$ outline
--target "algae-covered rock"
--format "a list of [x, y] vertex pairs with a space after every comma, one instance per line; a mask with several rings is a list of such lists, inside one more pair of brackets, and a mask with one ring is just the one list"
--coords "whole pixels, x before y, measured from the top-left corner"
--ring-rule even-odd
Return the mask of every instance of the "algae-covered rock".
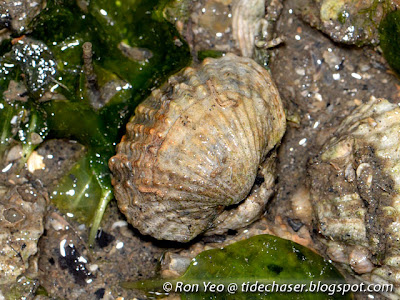
[[396, 8], [398, 4], [386, 0], [382, 1], [372, 0], [359, 0], [355, 1], [349, 0], [342, 0], [338, 1], [330, 0], [299, 0], [297, 4], [296, 10], [306, 22], [327, 34], [336, 42], [359, 45], [370, 44], [379, 44], [379, 38], [378, 27], [380, 22], [386, 14]]
[[0, 16], [1, 14], [0, 28], [7, 27], [18, 34], [21, 34], [25, 32], [30, 31], [30, 24], [33, 19], [42, 11], [46, 4], [46, 0], [22, 0], [18, 1], [12, 0], [2, 0], [0, 3]]
[[32, 39], [33, 38], [24, 37], [16, 42], [16, 43], [13, 47], [13, 58], [20, 67], [26, 79], [26, 84], [29, 91], [35, 96], [39, 98], [44, 95], [45, 91], [49, 89], [51, 84], [55, 86], [59, 84], [55, 77], [57, 71], [56, 66], [56, 62], [49, 48], [43, 42]]

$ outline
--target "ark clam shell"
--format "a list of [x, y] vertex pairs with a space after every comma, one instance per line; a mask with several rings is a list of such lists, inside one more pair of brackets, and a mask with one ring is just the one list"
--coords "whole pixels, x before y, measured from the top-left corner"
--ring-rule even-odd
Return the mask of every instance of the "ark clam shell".
[[126, 133], [117, 147], [117, 154], [110, 159], [109, 165], [113, 175], [113, 183], [118, 204], [130, 223], [144, 234], [152, 235], [154, 238], [187, 242], [209, 228], [215, 218], [228, 206], [241, 202], [249, 193], [254, 183], [259, 165], [270, 151], [281, 139], [285, 130], [285, 115], [278, 92], [267, 71], [250, 59], [228, 54], [220, 59], [205, 59], [201, 65], [195, 68], [189, 67], [172, 77], [159, 89], [154, 90], [148, 98], [136, 108], [135, 114], [126, 126]]

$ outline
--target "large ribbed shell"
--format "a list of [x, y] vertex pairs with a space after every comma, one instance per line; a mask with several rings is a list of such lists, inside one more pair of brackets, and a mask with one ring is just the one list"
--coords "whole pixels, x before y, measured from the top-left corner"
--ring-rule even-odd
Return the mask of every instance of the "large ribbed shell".
[[120, 208], [130, 223], [144, 234], [148, 234], [160, 239], [174, 240], [183, 242], [188, 241], [207, 229], [226, 206], [236, 204], [246, 198], [254, 183], [258, 167], [268, 153], [280, 140], [285, 130], [285, 116], [278, 92], [267, 71], [250, 59], [229, 54], [219, 59], [207, 59], [197, 68], [187, 68], [173, 77], [159, 89], [153, 91], [151, 95], [136, 108], [135, 114], [126, 127], [127, 131], [117, 148], [117, 155], [111, 158], [109, 165], [112, 172], [116, 198]]
[[311, 181], [311, 198], [315, 213], [315, 221], [320, 233], [326, 238], [325, 243], [328, 247], [328, 254], [332, 259], [349, 265], [357, 273], [362, 274], [365, 281], [395, 283], [396, 293], [400, 293], [400, 132], [400, 109], [398, 105], [390, 103], [386, 100], [373, 98], [367, 103], [362, 105], [344, 120], [336, 134], [327, 144], [322, 153], [313, 163], [310, 169]]

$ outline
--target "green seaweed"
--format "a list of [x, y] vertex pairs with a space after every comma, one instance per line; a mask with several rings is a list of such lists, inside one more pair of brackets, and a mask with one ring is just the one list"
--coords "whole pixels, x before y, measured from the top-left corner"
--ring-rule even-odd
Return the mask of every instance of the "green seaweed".
[[[52, 196], [53, 201], [57, 205], [64, 211], [70, 212], [77, 216], [79, 220], [91, 225], [91, 229], [89, 241], [92, 245], [101, 220], [107, 205], [112, 198], [112, 189], [109, 170], [107, 163], [109, 159], [114, 153], [114, 143], [118, 132], [113, 128], [107, 127], [105, 120], [86, 103], [79, 102], [59, 101], [52, 101], [43, 105], [48, 117], [47, 121], [50, 129], [51, 127], [50, 136], [58, 138], [69, 138], [74, 139], [85, 145], [89, 149], [86, 155], [61, 181], [54, 190]], [[74, 177], [71, 182], [71, 175]]]
[[218, 58], [223, 56], [225, 53], [225, 52], [214, 50], [201, 50], [203, 51], [198, 51], [197, 55], [199, 60], [201, 61], [208, 57], [214, 58]]
[[399, 51], [400, 47], [400, 12], [399, 10], [388, 13], [386, 16], [381, 22], [379, 26], [380, 41], [380, 45], [382, 49], [384, 56], [388, 63], [394, 71], [398, 74], [400, 74], [400, 55]]
[[46, 8], [30, 23], [34, 31], [29, 35], [44, 42], [45, 44], [50, 45], [56, 44], [63, 41], [77, 33], [82, 33], [89, 32], [88, 36], [93, 34], [90, 27], [86, 28], [90, 30], [82, 30], [82, 26], [89, 25], [92, 20], [88, 20], [86, 15], [79, 8], [75, 3], [77, 1], [66, 1], [48, 0]]
[[[340, 285], [335, 286], [331, 284], [342, 284], [342, 289], [345, 282], [343, 277], [333, 265], [309, 249], [293, 242], [269, 235], [259, 235], [230, 245], [224, 248], [204, 251], [194, 258], [184, 275], [175, 280], [150, 280], [122, 284], [126, 288], [131, 288], [143, 290], [152, 295], [158, 294], [165, 295], [164, 285], [166, 281], [171, 283], [171, 292], [180, 292], [182, 299], [351, 299], [351, 295], [338, 290]], [[277, 292], [263, 292], [251, 291], [251, 286], [271, 284], [268, 289], [272, 288], [273, 282], [281, 285]], [[219, 285], [224, 290], [217, 293], [205, 291], [205, 286], [209, 283]], [[331, 288], [322, 293], [310, 292], [305, 289], [311, 289], [312, 284], [318, 285]], [[227, 292], [229, 284], [237, 284], [237, 290], [233, 293]], [[300, 289], [304, 283], [303, 292], [294, 293], [296, 283]], [[181, 292], [186, 284], [194, 292]], [[291, 283], [292, 292], [288, 292]], [[332, 292], [334, 286], [337, 293]]]
[[91, 154], [86, 154], [80, 159], [68, 173], [66, 177], [65, 175], [56, 186], [54, 186], [50, 194], [52, 200], [57, 206], [61, 210], [65, 212], [71, 212], [66, 215], [76, 218], [77, 221], [91, 225], [92, 220], [94, 219], [94, 215], [99, 204], [97, 201], [90, 201], [90, 199], [102, 199], [102, 189], [97, 180], [92, 168], [90, 161]]
[[341, 11], [340, 11], [337, 16], [338, 21], [342, 24], [346, 24], [345, 23], [349, 16], [349, 13], [345, 10]]
[[[139, 1], [128, 0], [122, 1], [91, 0], [87, 7], [79, 7], [76, 1], [48, 0], [46, 8], [31, 22], [32, 33], [12, 45], [10, 39], [2, 43], [1, 48], [4, 54], [0, 59], [0, 97], [6, 91], [11, 80], [22, 83], [27, 91], [27, 102], [15, 102], [0, 101], [0, 155], [15, 141], [23, 143], [25, 161], [36, 146], [30, 142], [32, 132], [38, 132], [42, 138], [67, 138], [75, 140], [86, 146], [87, 152], [52, 191], [53, 202], [64, 212], [72, 213], [76, 219], [91, 226], [89, 241], [92, 245], [107, 204], [113, 197], [110, 172], [108, 166], [108, 161], [115, 152], [115, 147], [125, 130], [124, 125], [132, 114], [137, 104], [147, 96], [152, 88], [161, 84], [171, 74], [186, 66], [190, 61], [189, 47], [186, 43], [175, 45], [174, 41], [179, 35], [173, 25], [163, 19], [154, 18], [152, 13], [160, 3], [165, 4], [165, 0]], [[153, 55], [139, 62], [127, 56], [118, 48], [121, 42], [130, 46], [147, 49]], [[86, 42], [92, 43], [92, 74], [84, 74], [82, 45]], [[15, 116], [19, 116], [21, 130], [16, 130], [11, 122]], [[94, 76], [97, 80], [94, 85], [89, 86], [87, 76]], [[44, 64], [43, 68], [36, 67], [39, 63]], [[95, 106], [101, 100], [106, 103]]]
[[25, 162], [26, 162], [30, 155], [37, 148], [38, 143], [34, 142], [34, 134], [40, 135], [41, 140], [45, 138], [48, 132], [44, 113], [41, 108], [34, 103], [30, 102], [24, 103], [20, 102], [6, 103], [8, 102], [0, 99], [0, 121], [1, 119], [0, 128], [0, 159], [2, 159], [6, 150], [14, 143], [21, 143], [22, 149], [21, 158], [18, 160], [22, 167]]
[[[47, 114], [47, 121], [51, 138], [72, 138], [85, 145], [88, 150], [85, 156], [61, 181], [53, 191], [53, 202], [65, 212], [70, 212], [81, 221], [91, 225], [89, 242], [92, 244], [107, 204], [113, 198], [110, 174], [108, 167], [108, 160], [115, 152], [115, 146], [124, 132], [124, 126], [137, 104], [148, 95], [150, 89], [162, 83], [167, 76], [190, 63], [189, 49], [186, 43], [179, 47], [174, 44], [174, 39], [178, 34], [171, 24], [164, 20], [155, 20], [150, 13], [160, 1], [113, 1], [95, 0], [91, 1], [86, 11], [82, 11], [74, 2], [52, 0], [35, 21], [36, 26], [32, 34], [35, 39], [44, 41], [57, 62], [57, 80], [59, 84], [52, 89], [53, 93], [62, 95], [67, 99], [50, 101], [41, 105]], [[93, 51], [92, 63], [99, 90], [111, 81], [126, 82], [104, 107], [97, 109], [92, 107], [86, 79], [86, 75], [83, 71], [82, 46], [85, 42], [91, 42]], [[130, 46], [149, 49], [154, 55], [149, 59], [144, 61], [136, 61], [124, 56], [118, 46], [122, 41]]]

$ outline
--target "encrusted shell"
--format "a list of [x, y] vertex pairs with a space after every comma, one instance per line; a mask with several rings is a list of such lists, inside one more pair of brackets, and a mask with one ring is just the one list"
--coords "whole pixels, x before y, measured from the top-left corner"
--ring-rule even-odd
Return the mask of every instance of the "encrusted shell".
[[48, 199], [47, 193], [38, 191], [30, 185], [26, 184], [8, 190], [5, 194], [0, 196], [0, 289], [3, 284], [3, 288], [15, 283], [21, 275], [25, 274], [25, 272], [29, 272], [30, 278], [37, 276], [37, 256], [38, 248], [37, 243], [44, 230], [43, 220], [46, 210], [46, 206]]
[[372, 98], [369, 102], [360, 106], [348, 117], [343, 121], [336, 134], [327, 144], [321, 154], [311, 165], [310, 171], [311, 179], [311, 198], [315, 213], [315, 222], [320, 233], [325, 239], [321, 239], [327, 247], [327, 253], [333, 260], [345, 263], [351, 267], [355, 273], [361, 274], [366, 281], [395, 283], [396, 291], [399, 295], [400, 279], [400, 120], [400, 109], [398, 105], [390, 103], [386, 100]]
[[112, 172], [116, 198], [120, 208], [130, 223], [144, 234], [148, 234], [160, 239], [174, 240], [184, 242], [188, 241], [209, 228], [215, 218], [222, 212], [223, 208], [241, 202], [249, 193], [255, 180], [259, 164], [263, 161], [267, 154], [281, 139], [285, 130], [285, 115], [278, 92], [268, 72], [251, 59], [238, 57], [228, 53], [225, 57], [218, 59], [207, 59], [197, 68], [188, 67], [173, 77], [159, 89], [153, 91], [151, 95], [137, 107], [134, 115], [126, 127], [126, 134], [117, 148], [117, 155], [111, 158], [109, 165]]

